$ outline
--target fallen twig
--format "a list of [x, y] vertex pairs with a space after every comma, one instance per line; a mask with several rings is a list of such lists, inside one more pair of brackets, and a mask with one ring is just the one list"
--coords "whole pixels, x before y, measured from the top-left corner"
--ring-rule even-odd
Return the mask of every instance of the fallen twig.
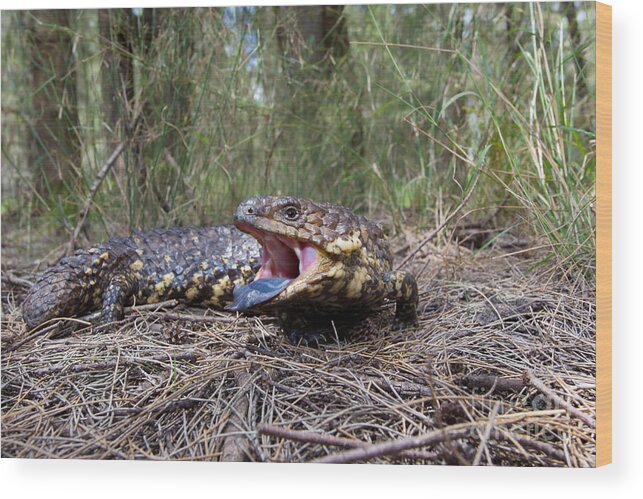
[[26, 287], [30, 287], [33, 285], [33, 281], [18, 277], [11, 272], [7, 271], [3, 271], [1, 275], [1, 280], [13, 285], [23, 286]]
[[[5, 351], [9, 352], [15, 350], [32, 340], [58, 328], [61, 324], [61, 320], [54, 320], [56, 321], [46, 326], [43, 325], [37, 326], [33, 332], [18, 342], [7, 347]], [[144, 304], [125, 308], [125, 314], [141, 311], [150, 310], [155, 310], [162, 307], [175, 307], [179, 302], [173, 299], [168, 301], [151, 304]], [[83, 323], [90, 323], [100, 318], [101, 312], [97, 311], [87, 315], [76, 318], [60, 318], [64, 321], [77, 321]]]
[[530, 448], [539, 451], [548, 456], [563, 462], [567, 462], [565, 452], [548, 443], [535, 440], [526, 436], [511, 433], [504, 429], [492, 431], [492, 438], [498, 440], [503, 440], [520, 444], [521, 446]]
[[38, 337], [42, 336], [58, 327], [58, 323], [56, 322], [43, 327], [40, 329], [36, 328], [35, 331], [30, 334], [18, 342], [9, 346], [5, 348], [5, 353], [13, 351], [32, 340]]
[[[192, 408], [208, 402], [198, 398], [183, 398], [185, 399], [171, 400], [164, 405], [155, 407], [149, 412], [156, 415], [173, 412], [177, 410], [184, 410]], [[122, 407], [111, 410], [112, 414], [117, 416], [132, 415], [137, 415], [143, 413], [147, 410], [145, 407]]]
[[76, 247], [77, 239], [85, 223], [86, 218], [92, 202], [102, 182], [116, 160], [125, 148], [126, 144], [122, 141], [114, 150], [100, 169], [95, 178], [78, 216], [78, 221], [71, 236], [68, 247], [68, 253], [73, 252]]
[[[175, 307], [179, 304], [178, 300], [172, 299], [166, 301], [150, 304], [143, 304], [129, 307], [125, 307], [124, 312], [125, 316], [130, 314], [147, 311], [151, 311], [155, 312], [163, 308], [171, 308]], [[89, 322], [93, 322], [98, 319], [99, 319], [101, 315], [101, 311], [97, 311], [79, 318], [81, 320]]]
[[[258, 433], [300, 442], [321, 444], [346, 448], [353, 448], [366, 447], [372, 445], [368, 443], [358, 440], [307, 431], [294, 430], [267, 424], [261, 423], [257, 425]], [[399, 456], [410, 459], [434, 460], [437, 456], [435, 453], [429, 452], [410, 450], [399, 452]]]
[[216, 322], [225, 323], [248, 322], [257, 322], [259, 319], [255, 317], [233, 316], [205, 315], [187, 314], [168, 312], [159, 312], [161, 320], [174, 320], [199, 323]]
[[115, 360], [80, 364], [58, 364], [43, 368], [37, 369], [33, 371], [34, 375], [42, 376], [60, 372], [80, 373], [90, 371], [114, 369], [117, 366], [128, 366], [135, 365], [147, 362], [160, 362], [169, 360], [176, 361], [184, 360], [185, 361], [195, 362], [198, 358], [197, 352], [192, 351], [186, 352], [179, 352], [175, 354], [167, 353], [149, 357], [122, 357]]
[[380, 379], [369, 376], [360, 376], [359, 378], [368, 383], [371, 383], [388, 392], [398, 392], [404, 395], [408, 395], [426, 397], [433, 397], [434, 395], [432, 390], [428, 387], [408, 381], [394, 381], [387, 379]]
[[595, 419], [587, 415], [575, 407], [558, 395], [551, 389], [544, 384], [540, 379], [536, 377], [529, 368], [525, 373], [525, 382], [536, 388], [551, 400], [556, 405], [563, 408], [571, 415], [581, 420], [592, 428], [596, 427]]
[[526, 386], [523, 380], [519, 378], [507, 378], [489, 375], [466, 375], [455, 378], [456, 383], [471, 388], [482, 388], [490, 391], [487, 395], [496, 392], [519, 392]]
[[[361, 447], [341, 453], [332, 454], [319, 459], [313, 460], [313, 462], [342, 464], [365, 460], [386, 455], [395, 455], [405, 450], [433, 445], [448, 440], [473, 436], [471, 431], [488, 426], [488, 420], [456, 424], [430, 432], [424, 435], [387, 441], [379, 444], [375, 444], [365, 447]], [[561, 411], [538, 411], [499, 416], [495, 420], [494, 424], [511, 424], [536, 415], [548, 415], [557, 414]]]
[[248, 392], [252, 384], [252, 379], [249, 373], [246, 369], [234, 370], [234, 375], [235, 381], [239, 389], [236, 396], [236, 400], [231, 409], [232, 413], [223, 432], [230, 434], [224, 439], [220, 461], [225, 462], [241, 462], [246, 461], [249, 454], [249, 448], [247, 436], [238, 432], [246, 432], [248, 427], [244, 419], [249, 407], [249, 401]]
[[[494, 424], [495, 419], [497, 415], [500, 403], [496, 402], [493, 407], [487, 424], [485, 428], [484, 434], [482, 436], [481, 441], [476, 451], [472, 465], [477, 466], [479, 465], [482, 454], [485, 450], [491, 434]], [[488, 456], [488, 449], [487, 454]]]

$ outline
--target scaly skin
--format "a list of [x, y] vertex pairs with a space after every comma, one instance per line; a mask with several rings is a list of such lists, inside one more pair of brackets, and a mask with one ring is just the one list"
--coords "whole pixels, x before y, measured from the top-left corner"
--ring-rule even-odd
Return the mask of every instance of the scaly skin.
[[238, 228], [253, 235], [265, 246], [266, 239], [282, 235], [290, 246], [295, 238], [301, 247], [312, 246], [317, 252], [317, 259], [308, 271], [297, 277], [281, 292], [269, 300], [252, 308], [275, 313], [281, 320], [282, 326], [293, 342], [311, 343], [350, 330], [351, 325], [369, 315], [386, 300], [396, 301], [396, 317], [399, 321], [413, 323], [417, 322], [418, 289], [415, 279], [409, 272], [392, 271], [392, 258], [388, 243], [380, 225], [341, 206], [287, 197], [259, 197], [246, 200], [236, 210], [235, 223]]
[[[266, 312], [276, 315], [292, 342], [316, 343], [322, 338], [349, 331], [352, 325], [370, 314], [386, 300], [396, 301], [396, 319], [406, 322], [415, 322], [418, 299], [417, 285], [411, 273], [392, 271], [392, 257], [381, 226], [340, 206], [287, 197], [249, 198], [239, 206], [235, 215], [235, 226], [218, 226], [207, 228], [170, 228], [137, 233], [130, 237], [115, 238], [63, 259], [40, 275], [22, 305], [23, 317], [31, 329], [53, 318], [80, 315], [96, 309], [101, 309], [100, 324], [110, 323], [122, 319], [124, 306], [173, 299], [188, 303], [219, 308], [232, 303], [232, 309], [255, 312]], [[262, 295], [248, 308], [235, 308], [234, 287], [252, 289], [254, 278], [279, 277], [287, 286], [279, 292]], [[262, 256], [261, 248], [255, 237], [263, 246], [264, 268], [260, 269]], [[300, 250], [301, 260], [290, 247]]]
[[33, 328], [51, 319], [80, 315], [97, 309], [101, 310], [100, 324], [105, 324], [122, 319], [124, 305], [152, 303], [170, 299], [220, 308], [232, 300], [233, 286], [251, 281], [260, 265], [260, 247], [254, 239], [231, 226], [204, 227], [157, 229], [147, 232], [137, 232], [133, 236], [116, 238], [90, 248], [77, 250], [72, 256], [64, 258], [41, 274], [27, 295], [22, 306], [23, 316], [29, 328]]

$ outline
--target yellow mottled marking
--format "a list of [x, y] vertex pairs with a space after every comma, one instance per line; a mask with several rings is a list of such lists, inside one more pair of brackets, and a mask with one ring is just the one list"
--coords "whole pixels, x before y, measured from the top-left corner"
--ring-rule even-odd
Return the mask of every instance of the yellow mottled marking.
[[94, 270], [90, 267], [87, 267], [85, 270], [85, 274], [88, 275], [92, 275], [93, 271]]
[[171, 282], [173, 281], [175, 277], [174, 273], [170, 272], [162, 276], [162, 281], [159, 282], [155, 284], [155, 289], [157, 293], [162, 294], [165, 290], [166, 288], [170, 286]]
[[150, 304], [158, 303], [160, 300], [160, 298], [158, 294], [154, 294], [147, 298], [147, 303]]
[[204, 278], [202, 273], [196, 273], [192, 276], [191, 280], [195, 285], [199, 285], [203, 282], [203, 278]]
[[338, 294], [339, 292], [343, 290], [346, 285], [346, 282], [342, 279], [338, 279], [340, 280], [336, 280], [330, 288], [329, 290], [329, 294], [334, 295]]
[[346, 296], [350, 298], [354, 298], [359, 296], [361, 292], [364, 283], [368, 277], [365, 268], [359, 268], [355, 273], [352, 278], [349, 282], [346, 288]]
[[200, 267], [204, 270], [207, 270], [209, 266], [209, 262], [208, 261], [204, 261], [200, 263]]
[[326, 248], [329, 252], [337, 254], [346, 253], [350, 253], [361, 248], [362, 244], [358, 234], [354, 232], [348, 234], [338, 238], [334, 241], [328, 244], [327, 248]]
[[219, 304], [219, 298], [225, 294], [226, 290], [231, 284], [229, 276], [226, 276], [220, 280], [218, 284], [212, 285], [212, 295], [210, 299], [211, 303], [216, 305]]
[[341, 280], [345, 276], [345, 272], [343, 264], [339, 263], [338, 264], [330, 269], [325, 273], [328, 278]]
[[104, 252], [98, 257], [102, 260], [106, 260], [109, 259], [109, 254], [108, 252]]
[[144, 252], [142, 249], [136, 249], [135, 252], [140, 256], [142, 256]]
[[165, 262], [165, 263], [169, 264], [171, 261], [172, 260], [170, 256], [169, 255], [165, 255], [164, 254], [163, 259]]
[[138, 259], [135, 261], [130, 265], [130, 269], [135, 272], [136, 272], [142, 269], [144, 264], [143, 264], [142, 260]]
[[199, 292], [197, 288], [191, 287], [191, 288], [186, 289], [185, 296], [188, 301], [192, 301], [197, 296]]

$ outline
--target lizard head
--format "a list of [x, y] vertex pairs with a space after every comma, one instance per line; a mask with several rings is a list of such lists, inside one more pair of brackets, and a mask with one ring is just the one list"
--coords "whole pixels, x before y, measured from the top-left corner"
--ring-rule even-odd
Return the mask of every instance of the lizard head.
[[250, 197], [240, 204], [235, 213], [234, 221], [237, 228], [255, 237], [262, 246], [262, 264], [253, 282], [235, 289], [234, 301], [227, 309], [241, 311], [260, 306], [272, 306], [290, 300], [305, 289], [309, 296], [313, 295], [314, 286], [323, 281], [341, 281], [343, 275], [342, 262], [364, 246], [368, 238], [366, 219], [341, 206], [288, 197]]

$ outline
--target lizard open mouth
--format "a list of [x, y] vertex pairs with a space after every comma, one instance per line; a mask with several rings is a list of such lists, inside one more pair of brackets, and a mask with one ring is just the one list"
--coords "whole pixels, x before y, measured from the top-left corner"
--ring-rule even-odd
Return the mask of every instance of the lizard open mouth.
[[265, 234], [263, 240], [259, 239], [263, 247], [262, 258], [262, 265], [255, 279], [276, 278], [281, 278], [295, 279], [301, 275], [305, 274], [313, 266], [317, 259], [317, 251], [310, 245], [301, 242], [295, 239], [279, 235]]
[[236, 311], [244, 311], [268, 301], [280, 293], [295, 280], [305, 275], [313, 269], [318, 260], [318, 251], [314, 246], [291, 237], [265, 232], [246, 224], [236, 224], [239, 228], [256, 238], [262, 246], [262, 260], [261, 267], [252, 283], [234, 288], [233, 303], [227, 306], [226, 309]]

